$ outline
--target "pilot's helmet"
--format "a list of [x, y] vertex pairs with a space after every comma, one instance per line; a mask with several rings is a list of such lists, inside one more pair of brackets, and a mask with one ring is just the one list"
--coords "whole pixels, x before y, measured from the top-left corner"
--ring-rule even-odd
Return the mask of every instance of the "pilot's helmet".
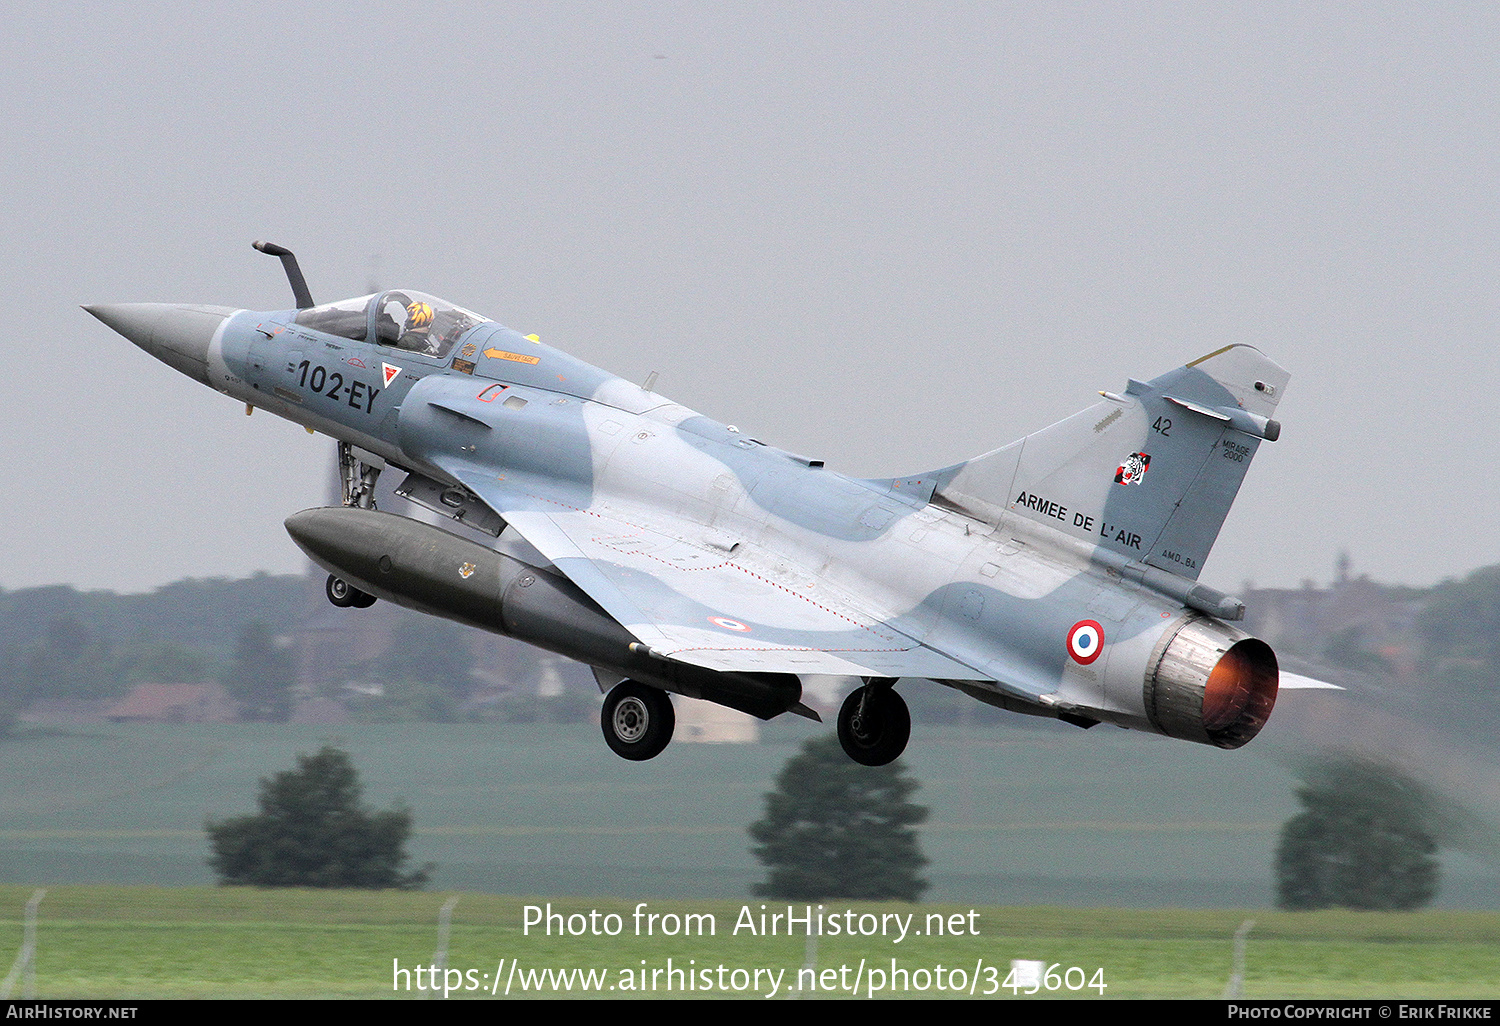
[[406, 330], [411, 331], [425, 331], [431, 328], [434, 318], [434, 311], [430, 304], [417, 300], [412, 302], [406, 307], [407, 319]]

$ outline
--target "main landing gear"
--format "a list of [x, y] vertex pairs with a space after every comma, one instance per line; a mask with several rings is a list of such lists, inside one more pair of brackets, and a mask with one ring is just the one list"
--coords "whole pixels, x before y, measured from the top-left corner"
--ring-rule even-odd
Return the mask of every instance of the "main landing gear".
[[617, 755], [632, 761], [646, 761], [661, 753], [671, 740], [675, 725], [675, 712], [668, 694], [662, 690], [627, 679], [616, 685], [607, 695], [602, 707], [601, 724], [606, 742]]
[[909, 739], [911, 724], [910, 714], [905, 702], [892, 686], [896, 679], [874, 679], [849, 694], [840, 710], [837, 727], [840, 744], [851, 759], [866, 766], [882, 766], [894, 761], [904, 750]]

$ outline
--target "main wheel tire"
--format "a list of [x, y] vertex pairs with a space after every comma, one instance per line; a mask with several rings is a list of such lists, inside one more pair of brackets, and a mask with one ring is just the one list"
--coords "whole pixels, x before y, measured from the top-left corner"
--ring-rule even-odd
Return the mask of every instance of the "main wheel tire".
[[854, 690], [845, 700], [838, 716], [838, 738], [847, 755], [856, 762], [868, 766], [887, 765], [901, 755], [909, 740], [911, 723], [908, 707], [900, 695], [890, 687], [873, 688], [867, 686]]
[[675, 712], [667, 692], [626, 679], [614, 687], [605, 698], [601, 713], [601, 723], [605, 739], [611, 750], [623, 758], [633, 761], [649, 760], [662, 752], [671, 740], [675, 725]]
[[325, 591], [329, 602], [338, 608], [348, 608], [357, 604], [357, 596], [364, 594], [347, 582], [331, 573], [326, 580]]
[[377, 601], [376, 597], [362, 591], [356, 590], [354, 599], [352, 603], [353, 607], [360, 609], [368, 608], [374, 605]]

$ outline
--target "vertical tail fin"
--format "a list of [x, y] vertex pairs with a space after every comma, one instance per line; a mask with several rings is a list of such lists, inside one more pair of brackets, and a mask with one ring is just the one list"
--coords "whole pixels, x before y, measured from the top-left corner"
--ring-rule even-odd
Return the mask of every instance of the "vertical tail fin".
[[1104, 400], [1069, 418], [986, 455], [938, 473], [937, 499], [997, 523], [1003, 512], [1026, 517], [1138, 561], [1196, 580], [1261, 441], [1277, 439], [1281, 427], [1272, 417], [1290, 375], [1250, 346], [1233, 344], [1147, 382], [1130, 381], [1123, 395], [1101, 393]]

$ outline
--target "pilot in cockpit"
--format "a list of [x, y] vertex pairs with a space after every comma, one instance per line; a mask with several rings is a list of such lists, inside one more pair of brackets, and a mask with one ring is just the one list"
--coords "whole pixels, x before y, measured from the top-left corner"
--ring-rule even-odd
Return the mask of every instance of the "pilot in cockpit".
[[414, 299], [402, 293], [392, 292], [385, 297], [377, 318], [377, 334], [380, 342], [403, 350], [430, 355], [438, 355], [443, 340], [432, 335], [435, 315], [432, 305], [420, 299]]
[[442, 359], [446, 356], [457, 339], [475, 325], [484, 322], [484, 318], [423, 293], [411, 293], [395, 290], [378, 297], [375, 320], [377, 343], [409, 352]]
[[418, 300], [413, 300], [406, 306], [406, 326], [398, 343], [399, 348], [429, 355], [437, 355], [442, 340], [433, 336], [434, 312], [431, 304]]

